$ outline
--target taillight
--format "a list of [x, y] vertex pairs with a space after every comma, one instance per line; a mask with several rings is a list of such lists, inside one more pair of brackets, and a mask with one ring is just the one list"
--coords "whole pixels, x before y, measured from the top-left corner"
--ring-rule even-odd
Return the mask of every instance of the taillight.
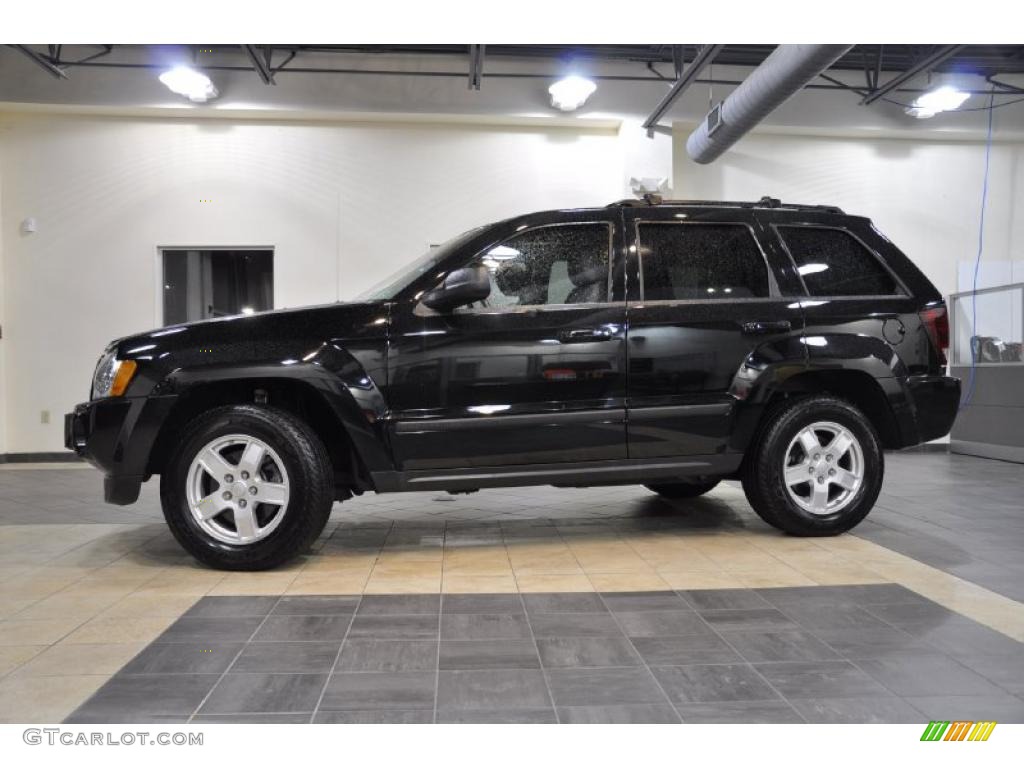
[[945, 365], [947, 361], [946, 357], [949, 344], [949, 324], [947, 311], [945, 306], [928, 308], [918, 313], [933, 345], [939, 354], [941, 364]]

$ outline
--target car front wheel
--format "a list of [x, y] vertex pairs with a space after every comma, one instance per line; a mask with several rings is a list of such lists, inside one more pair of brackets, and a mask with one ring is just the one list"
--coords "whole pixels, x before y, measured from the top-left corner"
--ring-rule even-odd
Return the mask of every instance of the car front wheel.
[[745, 465], [742, 481], [746, 497], [757, 514], [770, 524], [788, 533], [801, 536], [827, 536], [849, 531], [870, 512], [881, 489], [884, 472], [884, 462], [881, 443], [873, 426], [857, 408], [847, 401], [826, 394], [792, 400], [771, 414]]
[[325, 447], [310, 427], [287, 412], [267, 407], [240, 405], [212, 409], [189, 424], [161, 479], [161, 501], [166, 520], [174, 536], [187, 551], [206, 565], [228, 570], [259, 570], [273, 567], [305, 551], [322, 531], [330, 514], [333, 498], [332, 469]]

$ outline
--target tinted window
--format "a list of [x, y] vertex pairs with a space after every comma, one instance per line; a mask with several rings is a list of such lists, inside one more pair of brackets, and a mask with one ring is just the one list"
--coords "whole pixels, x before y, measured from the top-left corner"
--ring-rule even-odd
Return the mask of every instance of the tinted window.
[[769, 281], [763, 257], [751, 232], [744, 224], [675, 224], [645, 223], [639, 225], [643, 279], [643, 296], [646, 300], [698, 299], [763, 297], [769, 295]]
[[853, 235], [841, 230], [811, 227], [780, 227], [780, 232], [810, 295], [817, 296], [846, 296], [855, 295], [866, 296], [903, 294], [896, 282], [874, 255], [870, 252]]
[[544, 227], [524, 232], [491, 248], [477, 260], [491, 271], [492, 292], [484, 304], [489, 307], [605, 302], [608, 298], [610, 227], [604, 224], [582, 224]]

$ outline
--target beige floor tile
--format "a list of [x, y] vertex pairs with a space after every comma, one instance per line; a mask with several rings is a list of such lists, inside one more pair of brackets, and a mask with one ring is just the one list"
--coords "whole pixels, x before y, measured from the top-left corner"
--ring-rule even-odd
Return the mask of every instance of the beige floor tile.
[[795, 568], [819, 585], [866, 584], [883, 582], [887, 580], [872, 569], [853, 563], [838, 563], [831, 566], [801, 567]]
[[444, 561], [444, 574], [504, 576], [512, 576], [512, 567], [504, 546], [488, 546], [486, 547], [477, 547], [455, 548], [446, 550]]
[[516, 571], [516, 581], [520, 592], [594, 592], [594, 586], [585, 574], [520, 573]]
[[62, 591], [37, 602], [18, 613], [15, 618], [20, 620], [76, 617], [85, 620], [97, 615], [125, 596], [119, 592], [84, 594], [79, 591], [74, 592]]
[[230, 573], [219, 582], [207, 594], [211, 596], [241, 595], [278, 595], [283, 594], [298, 576], [297, 572], [266, 571], [250, 573]]
[[0, 622], [0, 645], [50, 645], [57, 642], [74, 630], [84, 621], [80, 618], [67, 617], [65, 618], [56, 618], [29, 620], [10, 619]]
[[754, 548], [739, 548], [736, 552], [716, 551], [706, 552], [707, 556], [724, 571], [732, 573], [741, 573], [758, 572], [779, 566], [781, 561], [772, 555]]
[[69, 676], [40, 678], [24, 677], [13, 678], [9, 676], [0, 682], [0, 722], [15, 723], [59, 723], [107, 681], [108, 675], [75, 675]]
[[0, 646], [0, 679], [10, 673], [26, 662], [46, 649], [46, 645], [24, 645], [22, 646]]
[[369, 577], [369, 571], [355, 571], [312, 573], [306, 571], [301, 574], [290, 584], [285, 593], [289, 595], [303, 594], [318, 595], [336, 595], [361, 594]]
[[792, 569], [776, 569], [767, 573], [748, 572], [736, 574], [743, 586], [750, 588], [773, 588], [803, 586], [814, 586], [818, 583], [806, 575]]
[[672, 589], [668, 583], [657, 573], [649, 568], [646, 572], [587, 573], [588, 577], [596, 590], [602, 592], [643, 591], [659, 591]]
[[673, 589], [718, 589], [739, 588], [745, 586], [742, 581], [737, 575], [699, 571], [658, 571], [659, 577]]
[[518, 591], [517, 583], [511, 572], [504, 575], [482, 575], [450, 574], [445, 572], [442, 581], [442, 591], [446, 593], [514, 593]]
[[86, 644], [62, 643], [52, 646], [36, 656], [13, 672], [11, 676], [22, 677], [85, 675], [113, 675], [145, 647], [145, 642], [130, 643]]
[[152, 617], [96, 618], [84, 624], [69, 635], [63, 642], [69, 644], [90, 644], [151, 642], [176, 619], [171, 616]]
[[302, 573], [318, 572], [370, 570], [377, 562], [377, 554], [359, 554], [338, 552], [316, 556], [306, 566]]
[[0, 620], [10, 618], [25, 609], [39, 601], [32, 599], [20, 600], [18, 599], [0, 599]]
[[178, 617], [190, 608], [199, 598], [193, 595], [164, 595], [140, 594], [134, 593], [123, 598], [100, 613], [98, 617], [109, 618], [153, 617], [165, 616]]
[[364, 588], [364, 594], [401, 594], [422, 593], [431, 594], [440, 592], [441, 584], [441, 575], [439, 569], [436, 576], [420, 576], [398, 577], [377, 576], [375, 572], [371, 575]]

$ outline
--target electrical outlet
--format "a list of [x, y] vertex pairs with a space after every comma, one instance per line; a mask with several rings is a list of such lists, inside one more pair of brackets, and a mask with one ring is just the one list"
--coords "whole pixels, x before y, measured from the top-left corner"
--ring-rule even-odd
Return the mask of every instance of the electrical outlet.
[[44, 424], [50, 424], [50, 410], [42, 410], [40, 415], [41, 423]]

